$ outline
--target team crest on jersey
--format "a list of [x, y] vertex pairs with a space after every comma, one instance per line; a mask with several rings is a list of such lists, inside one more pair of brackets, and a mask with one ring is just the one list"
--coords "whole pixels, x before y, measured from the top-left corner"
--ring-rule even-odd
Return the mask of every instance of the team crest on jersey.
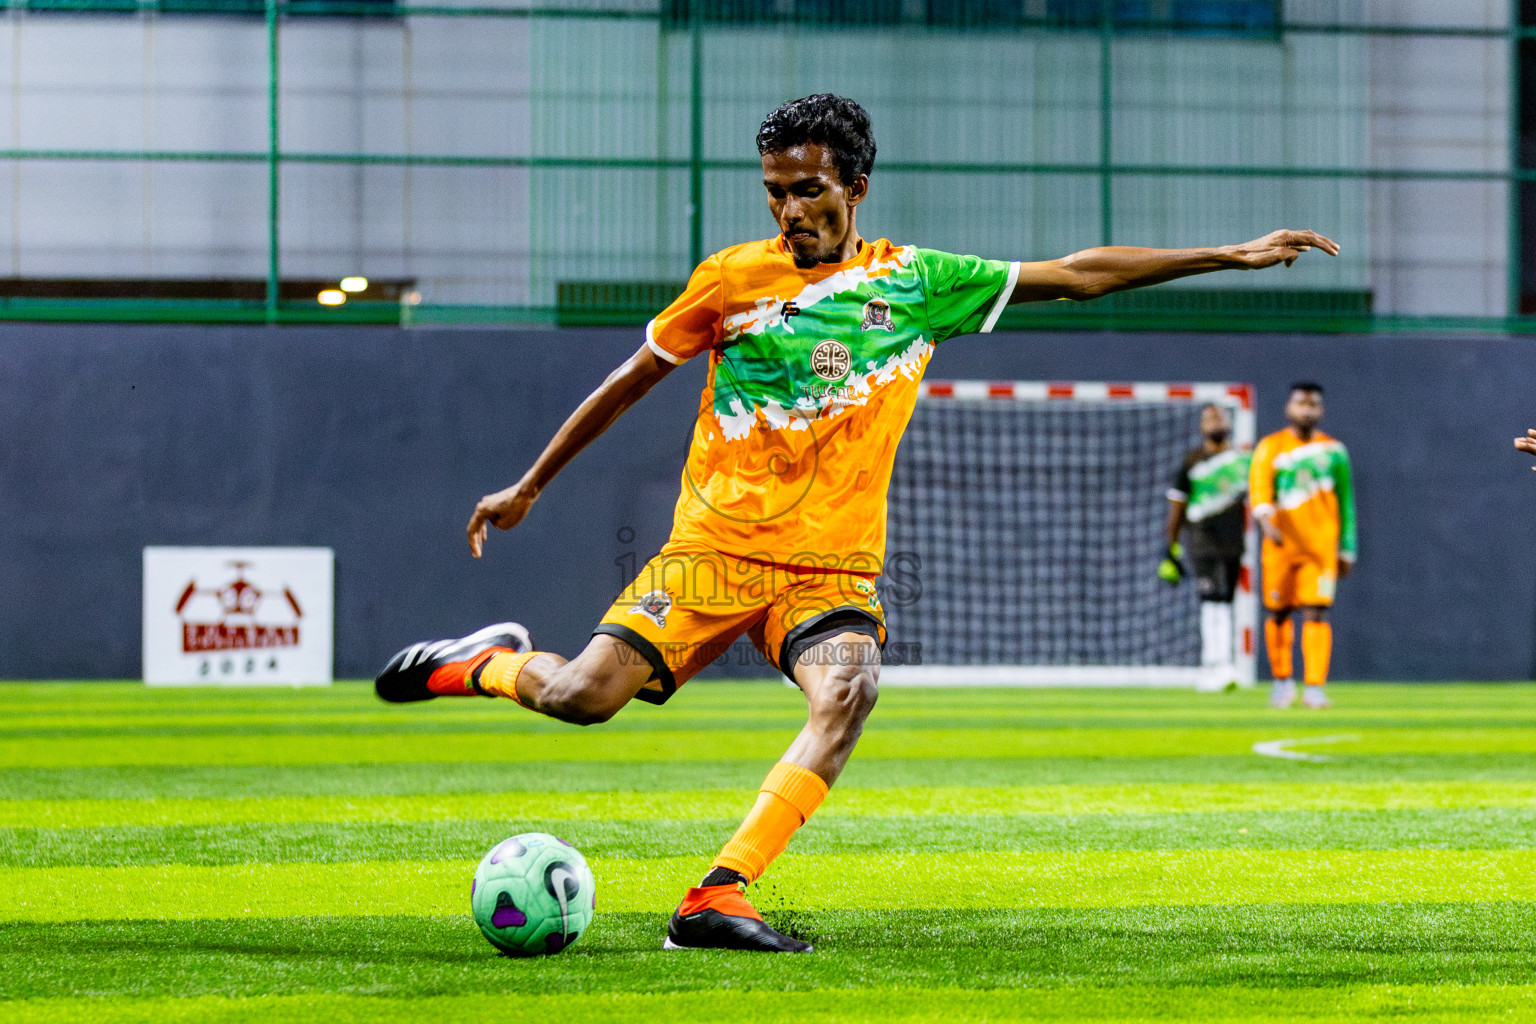
[[664, 591], [658, 590], [643, 595], [629, 611], [630, 614], [642, 614], [650, 618], [659, 628], [664, 629], [666, 625], [666, 615], [672, 607], [672, 597]]
[[839, 341], [829, 339], [821, 342], [812, 350], [810, 358], [810, 367], [817, 376], [829, 381], [840, 381], [847, 375], [851, 366], [851, 355], [849, 349]]
[[894, 332], [894, 324], [889, 304], [882, 299], [876, 298], [866, 303], [863, 308], [862, 332], [879, 329], [889, 332]]

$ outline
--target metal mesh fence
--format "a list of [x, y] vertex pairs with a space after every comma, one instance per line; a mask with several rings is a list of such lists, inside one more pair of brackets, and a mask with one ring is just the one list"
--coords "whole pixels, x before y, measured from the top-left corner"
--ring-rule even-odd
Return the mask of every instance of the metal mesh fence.
[[[1103, 242], [1179, 246], [1242, 240], [1281, 225], [1319, 228], [1347, 243], [1338, 260], [1308, 259], [1281, 275], [1220, 275], [1180, 284], [1186, 297], [1012, 312], [1009, 324], [1357, 327], [1426, 316], [1503, 320], [1512, 276], [1509, 57], [1523, 30], [1484, 5], [1385, 5], [1266, 0], [569, 0], [541, 7], [235, 0], [31, 0], [9, 6], [10, 106], [0, 109], [10, 204], [0, 204], [11, 278], [124, 281], [123, 302], [42, 300], [16, 287], [0, 297], [0, 315], [577, 323], [635, 322], [709, 250], [771, 233], [751, 139], [764, 113], [785, 99], [819, 90], [853, 95], [872, 112], [880, 147], [873, 195], [860, 214], [865, 234], [993, 257], [1044, 259]], [[129, 284], [165, 278], [254, 281], [258, 296], [201, 306], [151, 302]], [[351, 274], [391, 284], [327, 309], [302, 289]]]

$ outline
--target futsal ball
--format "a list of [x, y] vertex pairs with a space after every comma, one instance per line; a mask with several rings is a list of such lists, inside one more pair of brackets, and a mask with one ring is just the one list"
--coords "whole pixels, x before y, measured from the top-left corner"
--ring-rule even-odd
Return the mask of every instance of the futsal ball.
[[526, 956], [557, 953], [573, 944], [588, 927], [595, 912], [595, 882], [582, 854], [569, 844], [547, 833], [526, 833], [507, 838], [491, 849], [479, 863], [470, 889], [473, 918], [491, 944], [509, 955]]

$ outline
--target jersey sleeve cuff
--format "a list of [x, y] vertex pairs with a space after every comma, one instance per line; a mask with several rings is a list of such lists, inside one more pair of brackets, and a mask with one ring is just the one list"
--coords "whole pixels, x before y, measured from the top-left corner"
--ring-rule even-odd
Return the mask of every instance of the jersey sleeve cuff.
[[1020, 263], [1015, 261], [1010, 263], [1006, 283], [1000, 291], [990, 311], [979, 332], [983, 334], [991, 332], [1010, 300], [1016, 286], [1020, 269]]
[[1188, 502], [1188, 496], [1186, 493], [1176, 489], [1170, 488], [1166, 493], [1167, 500], [1175, 502]]
[[1271, 503], [1266, 503], [1255, 504], [1251, 510], [1251, 514], [1256, 517], [1268, 516], [1273, 514], [1275, 510], [1275, 506]]
[[647, 323], [645, 333], [647, 347], [659, 358], [674, 365], [679, 365], [685, 362], [686, 358], [671, 353], [658, 344], [654, 337], [655, 319]]

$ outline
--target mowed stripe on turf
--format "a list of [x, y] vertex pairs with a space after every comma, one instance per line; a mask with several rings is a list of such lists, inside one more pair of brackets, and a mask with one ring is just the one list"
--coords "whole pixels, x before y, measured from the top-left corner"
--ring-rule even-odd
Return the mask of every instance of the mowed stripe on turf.
[[549, 994], [714, 990], [836, 989], [845, 987], [994, 989], [1156, 985], [1173, 987], [1260, 984], [1282, 989], [1391, 981], [1398, 984], [1526, 984], [1536, 977], [1536, 924], [1524, 903], [1415, 903], [1111, 908], [778, 912], [770, 906], [769, 920], [788, 923], [817, 942], [819, 955], [792, 959], [725, 953], [675, 957], [659, 949], [665, 915], [603, 911], [570, 954], [525, 961], [501, 959], [462, 913], [429, 917], [315, 917], [0, 924], [0, 1000], [115, 992], [136, 997], [208, 995], [242, 997], [331, 992], [397, 996], [482, 993]]
[[[320, 713], [369, 709], [404, 715], [459, 714], [471, 709], [497, 707], [496, 700], [440, 700], [407, 708], [385, 706], [376, 698], [371, 680], [341, 680], [326, 688], [195, 686], [168, 688], [145, 687], [137, 680], [114, 681], [19, 681], [6, 683], [7, 700], [0, 714], [102, 713], [186, 715], [288, 709]], [[1536, 682], [1439, 683], [1433, 686], [1374, 683], [1333, 684], [1350, 700], [1335, 709], [1347, 714], [1357, 710], [1411, 716], [1464, 710], [1484, 714], [1496, 709], [1529, 710], [1536, 699]], [[1102, 690], [1065, 687], [1029, 689], [1027, 703], [1032, 711], [1043, 714], [1074, 712], [1180, 714], [1190, 710], [1262, 707], [1268, 694], [1262, 688], [1233, 694], [1196, 696], [1187, 690], [1129, 689], [1115, 691], [1109, 701]], [[796, 696], [775, 673], [765, 670], [762, 679], [720, 683], [702, 679], [686, 687], [661, 713], [731, 713], [779, 707]], [[878, 714], [901, 708], [1012, 709], [1019, 707], [1021, 691], [1004, 687], [886, 688]]]
[[[650, 761], [641, 766], [622, 761], [355, 763], [316, 765], [222, 765], [116, 766], [0, 769], [0, 797], [11, 799], [227, 799], [302, 796], [342, 797], [365, 802], [375, 797], [541, 791], [548, 793], [732, 790], [747, 798], [756, 791], [771, 763], [758, 758], [705, 761]], [[1536, 778], [1536, 754], [1436, 754], [1352, 755], [1324, 764], [1307, 764], [1244, 753], [1239, 754], [1171, 757], [932, 758], [876, 759], [856, 753], [834, 790], [960, 787], [1087, 785], [1211, 784], [1215, 781], [1294, 786], [1298, 794], [1324, 782], [1393, 783], [1403, 781], [1482, 780], [1525, 784]]]
[[[760, 757], [769, 763], [781, 755], [797, 730], [575, 730], [534, 734], [427, 733], [249, 736], [240, 734], [142, 737], [107, 743], [102, 738], [24, 737], [0, 741], [0, 767], [31, 768], [126, 765], [220, 765], [436, 762], [493, 762], [627, 760], [632, 762], [714, 760]], [[860, 755], [869, 758], [1046, 758], [1064, 756], [1147, 757], [1248, 753], [1254, 743], [1280, 739], [1300, 740], [1336, 735], [1336, 729], [1278, 727], [1264, 730], [1225, 728], [1145, 729], [871, 729], [860, 742]], [[1357, 739], [1331, 744], [1328, 753], [1536, 753], [1536, 729], [1498, 729], [1379, 729], [1362, 731]]]
[[[482, 701], [403, 709], [381, 704], [371, 711], [361, 701], [340, 699], [331, 707], [285, 707], [241, 711], [237, 708], [102, 712], [81, 712], [73, 704], [41, 711], [19, 712], [0, 706], [0, 738], [49, 735], [190, 735], [235, 732], [255, 734], [338, 732], [500, 731], [522, 733], [559, 732], [569, 727], [502, 702]], [[1238, 727], [1266, 729], [1287, 720], [1250, 696], [1167, 709], [1051, 707], [1015, 703], [987, 705], [901, 701], [906, 694], [886, 692], [870, 727], [911, 728], [1015, 727], [1019, 728]], [[606, 728], [621, 731], [780, 728], [799, 725], [805, 717], [804, 698], [785, 692], [775, 704], [720, 711], [705, 707], [634, 708]], [[1536, 724], [1536, 707], [1483, 707], [1443, 708], [1415, 706], [1397, 709], [1355, 707], [1329, 713], [1328, 726], [1348, 730], [1385, 727], [1494, 728]]]
[[[44, 828], [204, 825], [251, 823], [375, 823], [513, 819], [526, 820], [696, 821], [741, 815], [750, 804], [753, 794], [734, 789], [712, 790], [580, 792], [553, 793], [522, 790], [496, 793], [345, 797], [296, 797], [26, 800], [0, 800], [0, 828]], [[999, 787], [918, 787], [903, 789], [834, 788], [818, 814], [818, 820], [841, 816], [920, 816], [961, 813], [966, 815], [1188, 813], [1330, 810], [1345, 811], [1435, 810], [1536, 806], [1536, 782], [1434, 782], [1269, 784], [1264, 783], [1123, 785], [1059, 785]]]
[[954, 1024], [989, 1024], [1002, 1020], [1020, 1022], [1217, 1020], [1234, 1024], [1296, 1019], [1321, 1024], [1407, 1019], [1448, 1024], [1491, 1020], [1521, 1022], [1536, 1019], [1536, 985], [1361, 984], [1312, 989], [1280, 989], [1243, 986], [1141, 986], [1030, 988], [995, 990], [838, 988], [804, 991], [734, 991], [537, 995], [433, 995], [407, 999], [331, 993], [234, 999], [204, 996], [182, 999], [34, 999], [9, 1005], [5, 1018], [18, 1024], [72, 1024], [84, 1020], [111, 1020], [119, 1024], [166, 1024], [195, 1021], [205, 1024], [235, 1024], [327, 1021], [331, 1024], [418, 1024], [422, 1021], [492, 1022], [548, 1020], [571, 1024], [602, 1022], [752, 1021], [757, 1024], [903, 1024], [941, 1020]]
[[[789, 908], [869, 910], [915, 908], [1090, 907], [1508, 901], [1536, 901], [1536, 850], [1273, 851], [1208, 850], [834, 855], [787, 855], [774, 865], [773, 901]], [[434, 915], [466, 912], [473, 861], [370, 861], [364, 862], [104, 867], [0, 868], [0, 921], [75, 921], [360, 915]], [[593, 858], [600, 910], [667, 913], [707, 866], [707, 855], [637, 860]]]
[[[922, 817], [820, 816], [813, 827], [796, 834], [792, 848], [798, 854], [1029, 852], [1125, 850], [1463, 850], [1536, 848], [1536, 808], [1478, 808], [1447, 811], [1287, 811], [1187, 814], [992, 815], [936, 814]], [[476, 857], [513, 832], [551, 831], [580, 848], [588, 857], [661, 858], [720, 847], [737, 827], [739, 816], [696, 821], [639, 821], [606, 819], [559, 822], [515, 819], [341, 824], [331, 822], [276, 824], [266, 822], [195, 826], [116, 826], [58, 829], [0, 829], [0, 866], [41, 868], [82, 865], [229, 864], [463, 859]]]

